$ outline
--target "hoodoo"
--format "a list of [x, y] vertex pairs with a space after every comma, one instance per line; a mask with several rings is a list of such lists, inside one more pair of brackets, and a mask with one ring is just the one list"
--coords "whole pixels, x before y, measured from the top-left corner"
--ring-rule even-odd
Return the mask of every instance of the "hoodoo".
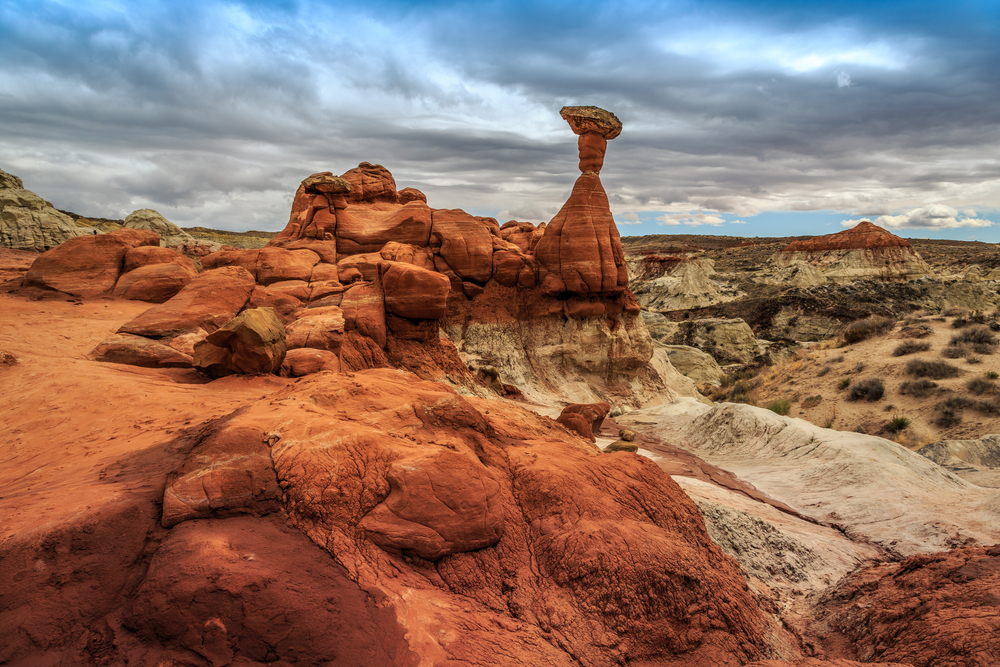
[[548, 297], [565, 293], [582, 294], [619, 294], [627, 287], [628, 275], [618, 231], [615, 225], [607, 196], [599, 177], [607, 147], [607, 141], [621, 134], [622, 124], [615, 115], [602, 109], [590, 107], [564, 107], [560, 113], [579, 137], [579, 167], [582, 174], [577, 180], [569, 199], [551, 222], [534, 252], [543, 269], [542, 290]]

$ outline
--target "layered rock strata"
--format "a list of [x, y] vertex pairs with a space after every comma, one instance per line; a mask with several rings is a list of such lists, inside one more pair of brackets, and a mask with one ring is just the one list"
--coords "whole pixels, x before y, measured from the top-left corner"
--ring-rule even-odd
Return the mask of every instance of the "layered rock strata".
[[770, 280], [790, 282], [802, 286], [821, 284], [826, 281], [843, 282], [865, 278], [892, 279], [911, 279], [930, 274], [932, 270], [907, 241], [864, 219], [855, 227], [833, 234], [792, 242], [771, 259], [777, 273]]
[[72, 218], [54, 208], [52, 204], [30, 191], [25, 189], [20, 178], [0, 170], [0, 247], [43, 252], [60, 244], [69, 239], [89, 233], [76, 225]]

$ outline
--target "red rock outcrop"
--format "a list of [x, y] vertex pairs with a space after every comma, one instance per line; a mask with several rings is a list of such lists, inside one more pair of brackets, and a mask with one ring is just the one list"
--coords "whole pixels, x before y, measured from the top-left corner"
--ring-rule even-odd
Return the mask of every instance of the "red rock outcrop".
[[437, 320], [444, 317], [451, 285], [447, 278], [441, 274], [408, 264], [387, 262], [380, 265], [382, 283], [385, 296], [385, 311], [404, 318]]
[[137, 268], [122, 275], [117, 281], [113, 290], [113, 295], [128, 299], [144, 301], [155, 303], [162, 303], [173, 297], [197, 275], [197, 270], [179, 263], [157, 263]]
[[202, 273], [167, 302], [151, 308], [119, 329], [119, 333], [126, 333], [153, 338], [165, 338], [202, 329], [211, 332], [224, 325], [235, 317], [249, 301], [255, 285], [252, 275], [241, 267], [223, 267]]
[[854, 658], [864, 661], [896, 661], [919, 667], [977, 667], [1000, 663], [1000, 544], [989, 547], [964, 547], [945, 552], [913, 556], [897, 563], [879, 565], [853, 574], [824, 600], [822, 626], [847, 637]]
[[612, 406], [605, 402], [598, 403], [582, 404], [572, 404], [563, 408], [561, 415], [577, 414], [581, 416], [589, 422], [593, 434], [597, 435], [601, 432], [602, 425]]
[[32, 264], [25, 277], [25, 285], [55, 290], [82, 297], [94, 296], [111, 291], [122, 272], [125, 256], [128, 250], [141, 246], [159, 246], [159, 237], [153, 232], [128, 229], [121, 229], [109, 234], [80, 236], [72, 238], [42, 254]]
[[[249, 453], [249, 475], [259, 475], [265, 490], [270, 459], [289, 519], [345, 568], [347, 575], [407, 625], [407, 649], [436, 664], [488, 662], [492, 664], [611, 665], [626, 662], [733, 666], [764, 656], [766, 623], [736, 565], [710, 541], [696, 507], [667, 475], [643, 457], [607, 457], [530, 412], [492, 402], [470, 402], [449, 389], [396, 369], [308, 377], [228, 417], [222, 430], [196, 446], [166, 492], [181, 490], [190, 502], [165, 501], [165, 523], [204, 515], [271, 511], [274, 491], [250, 496], [259, 487], [232, 473], [237, 453]], [[254, 655], [239, 607], [222, 607], [224, 633], [196, 614], [192, 622], [149, 607], [156, 591], [202, 586], [200, 577], [175, 581], [167, 547], [153, 564], [128, 617], [146, 641], [219, 652], [219, 661]], [[228, 537], [230, 522], [250, 519], [180, 522], [171, 530]], [[288, 660], [298, 649], [271, 645], [274, 660]], [[149, 631], [174, 616], [170, 630]], [[260, 580], [247, 574], [241, 590]]]
[[153, 368], [192, 367], [192, 357], [168, 346], [151, 339], [129, 334], [116, 334], [102, 341], [94, 350], [89, 353], [88, 358], [95, 361]]
[[535, 248], [535, 255], [546, 272], [542, 278], [542, 290], [546, 295], [555, 296], [565, 293], [582, 294], [616, 294], [624, 291], [629, 280], [618, 231], [611, 214], [609, 201], [598, 176], [603, 162], [607, 139], [614, 139], [621, 132], [621, 123], [614, 115], [595, 107], [564, 107], [561, 113], [580, 137], [580, 168], [583, 173], [577, 180], [570, 198], [549, 224]]

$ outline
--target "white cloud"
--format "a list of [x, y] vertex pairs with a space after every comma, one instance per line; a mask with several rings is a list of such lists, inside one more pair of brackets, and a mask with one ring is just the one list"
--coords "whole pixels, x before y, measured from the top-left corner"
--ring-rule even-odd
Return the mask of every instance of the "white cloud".
[[669, 226], [678, 225], [701, 226], [705, 225], [712, 226], [719, 226], [725, 223], [725, 220], [720, 216], [712, 212], [707, 212], [702, 211], [698, 212], [669, 213], [655, 218], [659, 224]]
[[[891, 229], [907, 228], [920, 229], [943, 229], [987, 227], [993, 225], [992, 221], [984, 219], [977, 218], [974, 209], [968, 209], [961, 214], [954, 208], [940, 204], [932, 204], [907, 211], [897, 215], [881, 215], [871, 221], [876, 225]], [[845, 227], [852, 227], [858, 224], [859, 220], [844, 220], [840, 224]]]
[[843, 88], [852, 86], [853, 84], [851, 77], [848, 73], [842, 70], [838, 70], [834, 73], [836, 74], [838, 88]]
[[631, 212], [623, 215], [618, 219], [616, 221], [617, 224], [622, 225], [638, 225], [642, 224], [637, 213]]

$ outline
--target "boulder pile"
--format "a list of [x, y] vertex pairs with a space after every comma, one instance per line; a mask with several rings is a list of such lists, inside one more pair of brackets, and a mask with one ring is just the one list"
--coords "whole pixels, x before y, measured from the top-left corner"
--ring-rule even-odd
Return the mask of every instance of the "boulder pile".
[[[619, 135], [623, 125], [612, 113], [593, 107], [565, 107], [561, 113], [578, 137], [579, 177], [564, 207], [547, 225], [510, 221], [504, 224], [457, 209], [432, 209], [418, 189], [397, 190], [394, 178], [385, 167], [365, 162], [339, 176], [327, 171], [308, 176], [296, 190], [287, 227], [262, 249], [226, 249], [200, 256], [202, 275], [180, 253], [153, 245], [183, 245], [183, 232], [150, 209], [133, 212], [119, 232], [74, 240], [40, 256], [28, 273], [26, 284], [88, 297], [107, 293], [161, 304], [126, 325], [92, 354], [96, 359], [177, 365], [178, 353], [194, 361], [196, 346], [246, 309], [271, 307], [287, 331], [288, 362], [282, 372], [296, 376], [318, 369], [406, 368], [427, 379], [444, 380], [473, 389], [538, 398], [555, 394], [570, 402], [585, 403], [620, 398], [641, 404], [666, 391], [661, 400], [674, 397], [659, 369], [669, 368], [668, 360], [650, 365], [654, 345], [638, 317], [639, 306], [628, 288], [628, 274], [620, 239], [600, 177], [608, 141]], [[477, 371], [485, 366], [496, 370], [489, 383]]]

